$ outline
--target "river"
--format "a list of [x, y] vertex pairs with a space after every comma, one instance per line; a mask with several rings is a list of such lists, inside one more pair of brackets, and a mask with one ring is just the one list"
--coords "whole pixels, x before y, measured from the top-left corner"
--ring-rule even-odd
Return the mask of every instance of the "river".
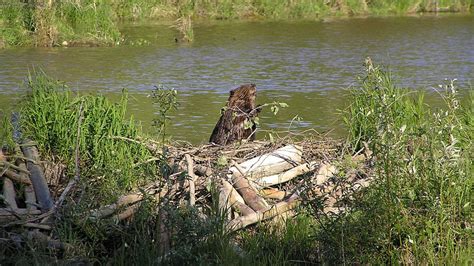
[[[261, 114], [262, 129], [280, 131], [314, 129], [338, 137], [344, 136], [344, 131], [339, 113], [347, 104], [347, 88], [357, 84], [357, 75], [363, 74], [363, 61], [369, 55], [375, 62], [389, 66], [399, 84], [412, 88], [428, 91], [428, 100], [436, 102], [437, 94], [432, 90], [447, 79], [457, 79], [458, 86], [465, 92], [474, 78], [474, 16], [449, 15], [445, 16], [331, 19], [319, 21], [262, 22], [258, 21], [236, 22], [229, 21], [197, 22], [194, 29], [195, 41], [191, 43], [175, 42], [176, 33], [167, 23], [127, 25], [122, 26], [124, 34], [129, 43], [145, 39], [151, 44], [142, 46], [31, 48], [13, 48], [0, 50], [0, 109], [11, 109], [25, 92], [23, 82], [32, 68], [42, 68], [47, 74], [64, 81], [74, 90], [102, 93], [116, 99], [123, 88], [127, 88], [130, 93], [130, 111], [149, 132], [154, 113], [154, 108], [148, 95], [155, 85], [178, 89], [179, 110], [173, 113], [169, 132], [175, 140], [185, 140], [194, 143], [206, 142], [219, 116], [219, 112], [228, 97], [228, 91], [244, 83], [256, 83], [258, 92], [257, 103], [278, 101], [288, 103], [290, 108], [282, 109], [275, 117], [268, 109]], [[297, 114], [303, 120], [298, 123], [290, 123]], [[265, 132], [260, 132], [259, 138], [265, 137]]]

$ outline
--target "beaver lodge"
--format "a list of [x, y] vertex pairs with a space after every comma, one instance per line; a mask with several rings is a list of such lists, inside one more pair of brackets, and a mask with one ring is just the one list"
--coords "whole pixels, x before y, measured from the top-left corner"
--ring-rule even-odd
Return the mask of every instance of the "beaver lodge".
[[[243, 142], [225, 146], [211, 144], [194, 147], [187, 145], [169, 145], [161, 150], [152, 140], [130, 139], [121, 136], [119, 141], [139, 143], [145, 146], [158, 157], [166, 154], [166, 159], [173, 170], [162, 176], [157, 176], [155, 181], [137, 188], [129, 193], [121, 196], [112, 204], [105, 205], [82, 214], [90, 220], [111, 219], [124, 226], [136, 214], [144, 200], [153, 199], [158, 205], [156, 211], [162, 213], [161, 247], [170, 247], [171, 232], [166, 229], [166, 213], [169, 206], [194, 206], [202, 218], [206, 219], [206, 210], [215, 203], [226, 216], [226, 229], [230, 231], [239, 230], [257, 223], [269, 220], [276, 220], [298, 215], [299, 206], [303, 204], [319, 204], [321, 213], [337, 216], [345, 211], [343, 200], [371, 184], [370, 166], [372, 158], [369, 150], [363, 149], [350, 157], [351, 167], [341, 168], [347, 155], [345, 147], [339, 142], [318, 136], [312, 136], [300, 141], [294, 141], [289, 138], [284, 138], [274, 143], [263, 141]], [[62, 165], [42, 160], [34, 143], [30, 142], [17, 146], [14, 154], [1, 154], [0, 163], [3, 182], [3, 206], [0, 210], [0, 224], [10, 230], [22, 228], [22, 232], [14, 238], [6, 238], [2, 240], [20, 245], [26, 239], [34, 238], [50, 248], [63, 249], [69, 245], [55, 238], [54, 232], [55, 222], [65, 199], [74, 195], [79, 198], [80, 194], [71, 192], [77, 190], [78, 174], [68, 182], [59, 184]]]
[[[372, 155], [368, 148], [363, 148], [355, 154], [351, 154], [342, 142], [329, 139], [321, 135], [307, 132], [302, 140], [295, 140], [292, 135], [273, 141], [255, 141], [256, 124], [246, 125], [258, 115], [262, 107], [255, 105], [256, 86], [252, 84], [242, 86], [230, 92], [229, 100], [210, 138], [210, 144], [195, 146], [187, 144], [173, 143], [164, 145], [151, 139], [145, 139], [139, 136], [108, 136], [109, 140], [126, 145], [139, 145], [150, 153], [151, 159], [138, 164], [165, 164], [167, 169], [160, 168], [149, 181], [129, 190], [107, 204], [77, 211], [81, 219], [93, 222], [110, 221], [117, 226], [125, 226], [141, 211], [143, 202], [154, 202], [152, 213], [159, 213], [159, 245], [162, 255], [166, 255], [173, 247], [173, 229], [169, 227], [170, 212], [186, 205], [196, 210], [200, 219], [211, 219], [208, 209], [217, 207], [217, 212], [225, 216], [225, 231], [230, 232], [237, 231], [262, 222], [284, 219], [298, 215], [301, 206], [308, 205], [322, 214], [335, 217], [345, 212], [344, 200], [350, 198], [370, 184]], [[67, 250], [74, 246], [58, 238], [55, 228], [61, 221], [65, 201], [76, 203], [82, 201], [84, 186], [80, 184], [85, 159], [77, 145], [74, 151], [73, 171], [70, 178], [65, 177], [65, 165], [53, 155], [41, 156], [36, 143], [19, 137], [18, 117], [13, 116], [13, 129], [16, 142], [14, 148], [0, 152], [0, 172], [3, 182], [2, 190], [3, 203], [0, 209], [0, 223], [5, 230], [1, 241], [5, 244], [20, 248], [30, 241], [54, 250]], [[81, 103], [76, 136], [81, 136], [81, 124], [86, 123]], [[135, 157], [125, 159], [131, 161], [136, 161]]]

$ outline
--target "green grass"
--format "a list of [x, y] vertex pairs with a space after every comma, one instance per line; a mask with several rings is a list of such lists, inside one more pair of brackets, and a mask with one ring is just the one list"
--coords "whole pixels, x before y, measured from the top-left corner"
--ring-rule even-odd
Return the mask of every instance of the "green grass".
[[[21, 110], [24, 135], [36, 141], [40, 146], [41, 151], [53, 155], [68, 166], [68, 174], [74, 174], [75, 158], [74, 154], [76, 147], [78, 127], [80, 127], [79, 145], [80, 165], [84, 172], [82, 176], [94, 192], [96, 202], [111, 201], [116, 196], [132, 188], [150, 178], [155, 170], [151, 164], [139, 164], [152, 156], [150, 152], [141, 145], [112, 138], [116, 137], [125, 137], [133, 139], [141, 134], [141, 127], [134, 122], [133, 117], [126, 118], [127, 95], [124, 91], [120, 102], [112, 103], [103, 96], [89, 95], [82, 96], [73, 94], [66, 85], [49, 77], [41, 72], [35, 72], [28, 80], [29, 95], [23, 101]], [[79, 121], [82, 115], [81, 124]]]
[[177, 30], [183, 33], [186, 40], [193, 40], [191, 20], [200, 19], [253, 19], [292, 20], [299, 19], [312, 20], [330, 16], [387, 15], [400, 15], [431, 11], [438, 7], [446, 8], [452, 12], [470, 12], [473, 3], [468, 0], [407, 0], [397, 1], [377, 0], [373, 1], [359, 0], [326, 1], [320, 0], [315, 1], [311, 0], [290, 1], [282, 0], [257, 0], [253, 1], [241, 0], [222, 0], [218, 1], [202, 0], [184, 0], [180, 1], [158, 0], [53, 0], [51, 6], [36, 4], [32, 1], [13, 0], [4, 2], [0, 7], [0, 46], [18, 46], [33, 45], [37, 46], [116, 45], [122, 43], [123, 39], [118, 28], [119, 23], [125, 21], [164, 20], [180, 20], [177, 26]]
[[375, 182], [363, 194], [352, 203], [352, 212], [342, 219], [330, 222], [330, 233], [339, 237], [327, 237], [325, 231], [321, 236], [331, 249], [325, 251], [330, 260], [340, 258], [340, 254], [344, 254], [347, 261], [361, 263], [392, 263], [396, 262], [413, 263], [467, 264], [472, 263], [472, 243], [473, 239], [472, 222], [473, 176], [472, 145], [472, 101], [464, 106], [460, 105], [454, 81], [442, 85], [439, 92], [445, 103], [445, 108], [431, 108], [424, 103], [422, 94], [398, 88], [393, 82], [390, 73], [368, 61], [367, 68], [367, 75], [361, 79], [361, 87], [352, 91], [352, 103], [344, 116], [350, 132], [349, 139], [355, 147], [359, 147], [362, 140], [366, 141], [376, 156], [374, 161], [376, 177]]

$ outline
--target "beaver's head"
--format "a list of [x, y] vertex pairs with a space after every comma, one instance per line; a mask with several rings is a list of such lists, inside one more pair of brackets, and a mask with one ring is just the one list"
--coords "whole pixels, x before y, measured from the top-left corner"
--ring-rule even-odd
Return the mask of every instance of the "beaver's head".
[[235, 89], [230, 91], [230, 95], [229, 100], [235, 99], [236, 100], [243, 100], [246, 102], [250, 103], [255, 104], [256, 96], [257, 92], [256, 91], [256, 85], [254, 84], [247, 84], [239, 87]]

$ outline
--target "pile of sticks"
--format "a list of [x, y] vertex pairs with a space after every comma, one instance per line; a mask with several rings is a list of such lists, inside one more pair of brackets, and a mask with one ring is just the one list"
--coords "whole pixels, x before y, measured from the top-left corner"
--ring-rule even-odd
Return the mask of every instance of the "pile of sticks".
[[[360, 169], [352, 169], [343, 171], [348, 176], [339, 177], [337, 167], [329, 161], [337, 149], [334, 144], [323, 142], [311, 145], [307, 143], [282, 145], [273, 145], [267, 142], [256, 141], [232, 148], [212, 145], [175, 149], [170, 152], [169, 162], [177, 165], [176, 171], [169, 176], [148, 186], [139, 192], [122, 196], [113, 204], [102, 207], [91, 212], [92, 219], [103, 219], [109, 217], [119, 220], [124, 220], [132, 216], [138, 209], [143, 200], [151, 197], [159, 203], [175, 202], [177, 207], [186, 204], [202, 209], [210, 204], [209, 200], [217, 200], [219, 207], [228, 217], [227, 230], [235, 231], [259, 222], [276, 217], [286, 217], [296, 214], [295, 209], [301, 204], [303, 199], [307, 202], [317, 198], [324, 201], [323, 213], [338, 213], [344, 208], [338, 205], [340, 199], [370, 184], [370, 179], [363, 169], [368, 158], [365, 153], [354, 155], [353, 160], [360, 164]], [[211, 199], [210, 183], [218, 188], [219, 195], [217, 199]], [[317, 149], [324, 150], [324, 156], [315, 156]], [[226, 166], [219, 166], [224, 159]]]
[[[219, 209], [228, 216], [226, 226], [229, 231], [235, 231], [265, 220], [296, 215], [298, 208], [302, 203], [323, 202], [322, 213], [338, 213], [345, 210], [339, 203], [341, 198], [369, 185], [370, 181], [369, 175], [365, 174], [370, 156], [367, 151], [352, 156], [353, 161], [360, 165], [359, 169], [339, 169], [340, 149], [334, 141], [306, 141], [278, 144], [260, 141], [256, 141], [230, 146], [204, 145], [199, 147], [187, 146], [167, 146], [166, 158], [173, 171], [166, 176], [160, 173], [155, 182], [141, 188], [137, 191], [120, 197], [116, 202], [90, 211], [86, 216], [91, 220], [106, 219], [113, 219], [117, 222], [122, 222], [132, 218], [146, 199], [152, 199], [158, 203], [160, 215], [166, 221], [165, 205], [181, 206], [185, 204], [195, 207], [205, 217], [204, 209], [208, 209], [212, 201], [217, 201]], [[70, 189], [71, 180], [67, 186], [63, 183], [62, 194], [54, 200], [51, 195], [56, 184], [48, 184], [43, 168], [39, 161], [38, 149], [31, 141], [17, 146], [15, 154], [7, 156], [0, 152], [0, 176], [3, 180], [3, 206], [0, 210], [0, 225], [6, 228], [23, 226], [29, 237], [40, 241], [49, 247], [63, 249], [69, 246], [51, 238], [50, 233], [54, 225], [54, 217]], [[163, 151], [140, 140], [132, 140], [150, 146], [155, 155], [163, 156]], [[210, 190], [217, 187], [218, 196]]]

